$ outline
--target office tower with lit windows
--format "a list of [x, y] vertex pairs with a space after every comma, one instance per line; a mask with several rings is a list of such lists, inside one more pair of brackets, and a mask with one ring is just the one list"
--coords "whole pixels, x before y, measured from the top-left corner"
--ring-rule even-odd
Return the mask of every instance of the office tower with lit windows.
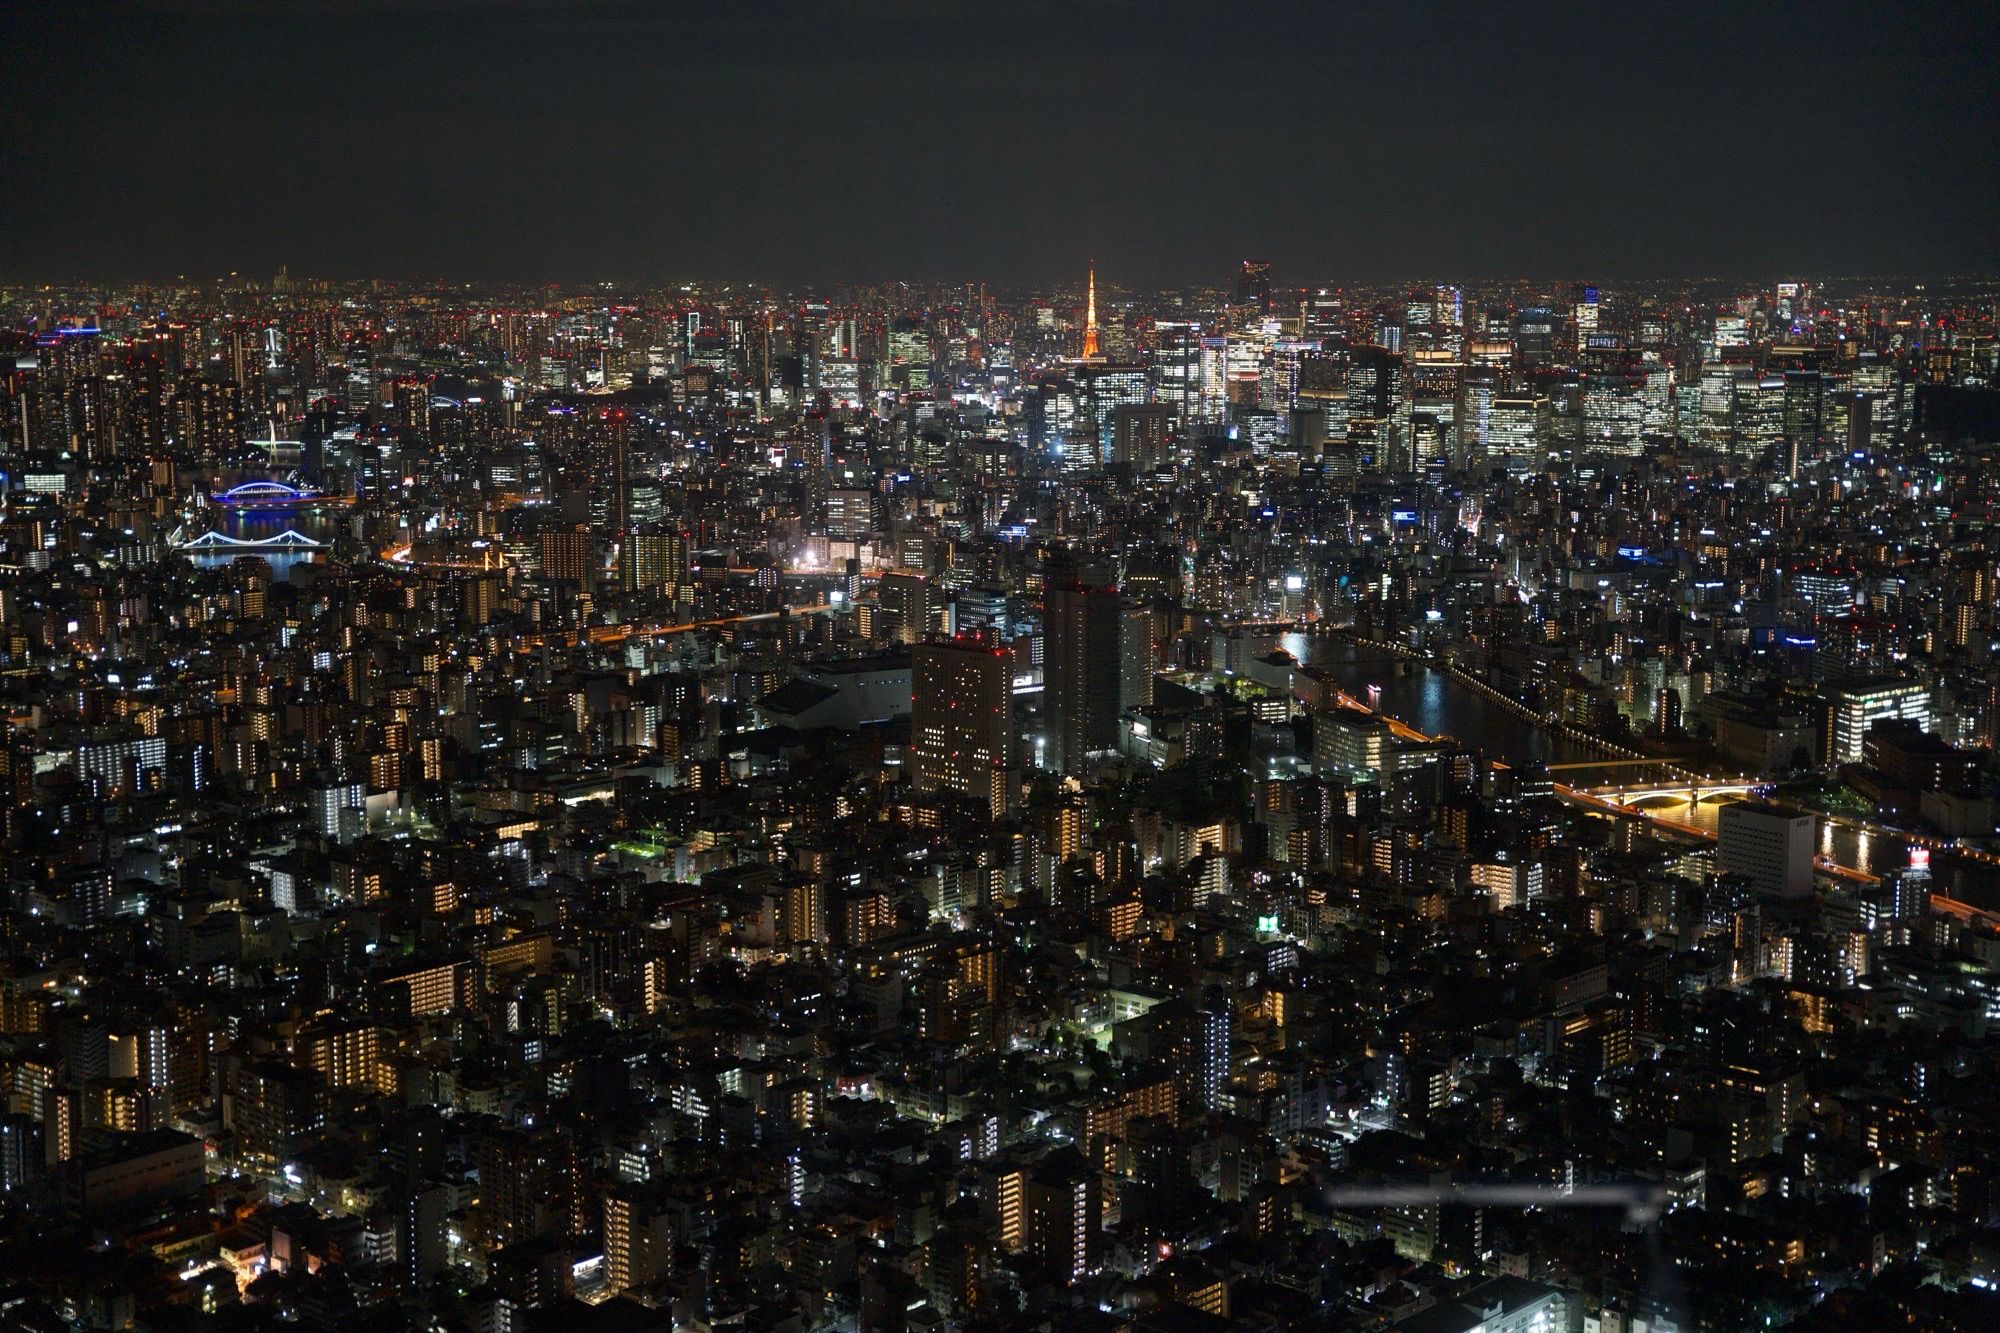
[[1434, 287], [1432, 294], [1432, 323], [1437, 329], [1453, 331], [1462, 329], [1464, 325], [1464, 294], [1461, 287], [1441, 284]]
[[910, 572], [892, 572], [882, 576], [878, 586], [877, 603], [883, 613], [893, 642], [905, 645], [919, 644], [932, 633], [939, 606], [937, 591], [932, 581], [924, 575]]
[[1015, 779], [1012, 757], [1014, 724], [1012, 654], [983, 636], [965, 635], [917, 644], [913, 654], [911, 732], [916, 784], [920, 791], [952, 791], [1000, 817], [1012, 804]]
[[1464, 366], [1457, 353], [1449, 348], [1432, 346], [1414, 349], [1409, 356], [1406, 437], [1410, 444], [1409, 470], [1418, 471], [1441, 466], [1457, 455], [1458, 415]]
[[1783, 470], [1786, 477], [1797, 477], [1802, 466], [1818, 461], [1824, 452], [1828, 398], [1826, 377], [1816, 370], [1794, 370], [1785, 372], [1783, 393], [1784, 411], [1783, 437], [1785, 452]]
[[1070, 377], [1051, 375], [1044, 378], [1029, 391], [1024, 406], [1029, 444], [1036, 452], [1053, 459], [1066, 477], [1090, 477], [1100, 471], [1102, 461], [1097, 430], [1078, 382]]
[[1401, 325], [1402, 345], [1406, 349], [1427, 348], [1431, 346], [1430, 336], [1434, 306], [1429, 294], [1424, 292], [1411, 292], [1403, 304]]
[[1405, 377], [1403, 357], [1382, 347], [1364, 346], [1353, 349], [1346, 372], [1346, 396], [1348, 437], [1362, 452], [1361, 465], [1364, 470], [1386, 469], [1394, 458], [1393, 449], [1401, 427]]
[[1088, 440], [1094, 450], [1093, 469], [1105, 459], [1115, 459], [1117, 415], [1120, 409], [1148, 405], [1151, 389], [1147, 368], [1142, 365], [1105, 362], [1092, 362], [1078, 367], [1075, 381], [1082, 394], [1087, 425], [1080, 425], [1077, 433]]
[[840, 488], [827, 491], [821, 513], [823, 529], [829, 537], [849, 540], [864, 537], [878, 525], [877, 498], [873, 491], [856, 488]]
[[1379, 782], [1387, 765], [1390, 738], [1386, 727], [1379, 719], [1349, 710], [1330, 710], [1315, 716], [1313, 728], [1313, 766], [1317, 773], [1343, 776], [1350, 781]]
[[1646, 425], [1646, 382], [1644, 376], [1626, 372], [1603, 372], [1585, 376], [1581, 397], [1582, 418], [1579, 447], [1583, 452], [1615, 456], [1633, 456], [1644, 452]]
[[1554, 346], [1557, 321], [1553, 312], [1546, 307], [1533, 307], [1520, 311], [1513, 321], [1512, 336], [1516, 360], [1525, 368], [1545, 367], [1551, 364], [1554, 358]]
[[1825, 759], [1831, 764], [1849, 764], [1862, 762], [1866, 735], [1870, 727], [1881, 721], [1902, 720], [1914, 723], [1919, 729], [1930, 730], [1932, 714], [1930, 689], [1920, 681], [1895, 679], [1854, 680], [1828, 693], [1828, 724], [1824, 734], [1830, 750]]
[[1268, 260], [1245, 259], [1241, 263], [1237, 276], [1235, 295], [1238, 303], [1256, 306], [1261, 311], [1269, 313], [1272, 298], [1271, 265]]
[[1486, 462], [1491, 452], [1492, 409], [1502, 390], [1502, 374], [1492, 366], [1474, 365], [1467, 368], [1461, 381], [1459, 409], [1458, 458], [1461, 466], [1478, 466]]
[[1110, 459], [1115, 466], [1130, 467], [1147, 473], [1171, 465], [1177, 409], [1166, 401], [1119, 404], [1112, 409]]
[[1215, 421], [1221, 418], [1227, 406], [1230, 372], [1231, 338], [1212, 333], [1201, 336], [1199, 350], [1200, 404], [1195, 418], [1202, 421]]
[[1781, 375], [1753, 374], [1738, 380], [1736, 385], [1733, 450], [1739, 456], [1763, 462], [1768, 459], [1775, 461], [1781, 475], [1787, 475], [1781, 449], [1784, 442], [1786, 402], [1786, 382]]
[[823, 302], [807, 302], [800, 311], [794, 333], [795, 351], [800, 367], [801, 390], [808, 400], [816, 398], [822, 389], [824, 378], [823, 363], [825, 330], [829, 308]]
[[1269, 363], [1270, 392], [1263, 397], [1262, 405], [1280, 412], [1287, 412], [1298, 403], [1300, 390], [1304, 385], [1305, 368], [1320, 357], [1323, 348], [1318, 340], [1279, 337], [1272, 345]]
[[1756, 376], [1754, 367], [1736, 363], [1712, 362], [1703, 365], [1700, 372], [1700, 439], [1704, 445], [1720, 452], [1738, 453], [1738, 415], [1755, 393]]
[[931, 335], [923, 320], [919, 317], [905, 316], [892, 320], [888, 334], [889, 374], [891, 384], [898, 388], [922, 392], [930, 387], [933, 367]]
[[1201, 327], [1189, 321], [1156, 321], [1147, 358], [1154, 383], [1154, 401], [1168, 406], [1183, 422], [1199, 418], [1202, 395]]
[[1596, 286], [1585, 285], [1578, 288], [1572, 304], [1572, 324], [1575, 330], [1579, 347], [1585, 343], [1589, 335], [1597, 331], [1600, 326], [1600, 292]]
[[1342, 334], [1346, 310], [1345, 303], [1339, 291], [1321, 288], [1306, 296], [1302, 303], [1301, 313], [1304, 333], [1309, 337], [1328, 337]]
[[958, 590], [952, 597], [954, 632], [984, 636], [996, 643], [1004, 644], [1010, 641], [1012, 634], [1008, 593], [1004, 587], [983, 584]]

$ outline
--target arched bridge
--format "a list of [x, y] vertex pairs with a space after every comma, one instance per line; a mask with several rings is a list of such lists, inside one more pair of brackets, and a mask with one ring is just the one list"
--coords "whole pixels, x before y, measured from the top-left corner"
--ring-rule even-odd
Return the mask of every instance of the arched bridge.
[[325, 493], [308, 486], [295, 486], [276, 479], [259, 479], [244, 482], [227, 490], [210, 493], [210, 501], [225, 506], [264, 509], [348, 504], [350, 497]]
[[237, 538], [217, 531], [208, 531], [190, 539], [184, 539], [178, 531], [171, 542], [175, 550], [193, 552], [279, 550], [307, 551], [324, 549], [324, 544], [293, 529], [288, 529], [269, 537], [258, 539]]

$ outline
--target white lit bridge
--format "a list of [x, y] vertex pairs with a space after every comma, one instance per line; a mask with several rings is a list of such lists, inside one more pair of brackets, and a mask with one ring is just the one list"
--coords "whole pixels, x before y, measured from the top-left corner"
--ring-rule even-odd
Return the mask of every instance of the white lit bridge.
[[1592, 794], [1627, 805], [1653, 800], [1668, 799], [1693, 803], [1714, 801], [1727, 797], [1741, 797], [1760, 790], [1770, 784], [1756, 779], [1701, 779], [1691, 782], [1671, 782], [1626, 786], [1602, 786], [1589, 788]]
[[176, 551], [203, 553], [216, 552], [293, 551], [314, 551], [324, 549], [326, 545], [291, 528], [268, 537], [257, 539], [240, 538], [212, 530], [190, 538], [184, 537], [184, 530], [176, 530], [169, 542]]
[[1637, 781], [1599, 785], [1577, 781], [1574, 786], [1601, 800], [1627, 806], [1655, 800], [1670, 800], [1692, 804], [1748, 795], [1771, 785], [1762, 779], [1745, 775], [1723, 776], [1700, 776], [1666, 758], [1632, 758], [1613, 760], [1591, 760], [1549, 765], [1549, 773], [1595, 774], [1598, 770], [1648, 768], [1660, 771]]

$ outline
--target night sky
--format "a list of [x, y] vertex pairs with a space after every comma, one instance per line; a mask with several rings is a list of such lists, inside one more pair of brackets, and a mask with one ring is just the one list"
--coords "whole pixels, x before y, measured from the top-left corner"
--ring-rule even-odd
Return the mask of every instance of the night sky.
[[1071, 280], [1091, 256], [1107, 279], [1134, 284], [1221, 283], [1242, 256], [1272, 258], [1280, 283], [1414, 278], [1921, 275], [1994, 270], [2000, 252], [2000, 5], [1866, 4], [1349, 5], [1264, 3], [715, 3], [157, 0], [16, 4], [0, 20], [0, 279], [159, 278], [228, 272], [467, 279], [816, 282], [981, 278], [1005, 286]]

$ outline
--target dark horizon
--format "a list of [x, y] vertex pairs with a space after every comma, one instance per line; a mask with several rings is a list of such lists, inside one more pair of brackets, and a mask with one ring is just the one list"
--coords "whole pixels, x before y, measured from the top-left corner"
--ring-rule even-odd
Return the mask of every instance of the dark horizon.
[[[194, 288], [240, 279], [264, 289], [280, 274], [296, 282], [325, 282], [337, 289], [379, 283], [404, 292], [427, 288], [484, 296], [543, 289], [571, 295], [600, 287], [621, 295], [652, 296], [687, 287], [704, 296], [734, 298], [761, 293], [777, 300], [806, 299], [899, 286], [919, 289], [984, 287], [991, 298], [1008, 301], [1060, 295], [1080, 301], [1088, 270], [1051, 276], [1045, 280], [999, 283], [976, 276], [827, 278], [783, 283], [697, 276], [547, 278], [498, 276], [471, 278], [432, 274], [313, 272], [286, 265], [268, 272], [236, 266], [212, 273], [114, 275], [0, 276], [0, 287], [22, 291], [88, 289], [115, 291]], [[1807, 282], [1817, 293], [1832, 288], [2000, 283], [2000, 263], [1988, 268], [1961, 272], [1824, 273], [1780, 267], [1765, 271], [1686, 275], [1624, 275], [1603, 272], [1489, 275], [1438, 272], [1360, 279], [1321, 275], [1288, 282], [1286, 274], [1275, 274], [1274, 293], [1328, 291], [1389, 296], [1434, 285], [1454, 286], [1469, 294], [1524, 287], [1552, 297], [1584, 284], [1612, 293], [1710, 289], [1748, 293], [1791, 281]], [[1126, 282], [1098, 269], [1099, 302], [1143, 299], [1167, 293], [1215, 293], [1228, 291], [1235, 270], [1224, 267], [1221, 278], [1152, 284]]]
[[155, 0], [125, 7], [90, 3], [16, 13], [0, 69], [22, 111], [0, 128], [0, 171], [16, 204], [0, 216], [1, 280], [109, 282], [276, 272], [474, 282], [748, 282], [782, 288], [898, 280], [1050, 284], [1095, 262], [1111, 283], [1138, 289], [1227, 283], [1226, 256], [1270, 258], [1279, 285], [1508, 271], [1607, 281], [1724, 280], [1770, 274], [1984, 275], [1999, 267], [2000, 177], [1989, 160], [2000, 122], [2000, 25], [1973, 7], [1832, 5], [1789, 13], [1694, 4], [1667, 14], [1427, 5], [1382, 12], [1270, 2], [1228, 6], [899, 4], [762, 6], [754, 15], [666, 12], [617, 0], [523, 0], [493, 8], [434, 0], [399, 7], [329, 0], [272, 8], [227, 0]]

